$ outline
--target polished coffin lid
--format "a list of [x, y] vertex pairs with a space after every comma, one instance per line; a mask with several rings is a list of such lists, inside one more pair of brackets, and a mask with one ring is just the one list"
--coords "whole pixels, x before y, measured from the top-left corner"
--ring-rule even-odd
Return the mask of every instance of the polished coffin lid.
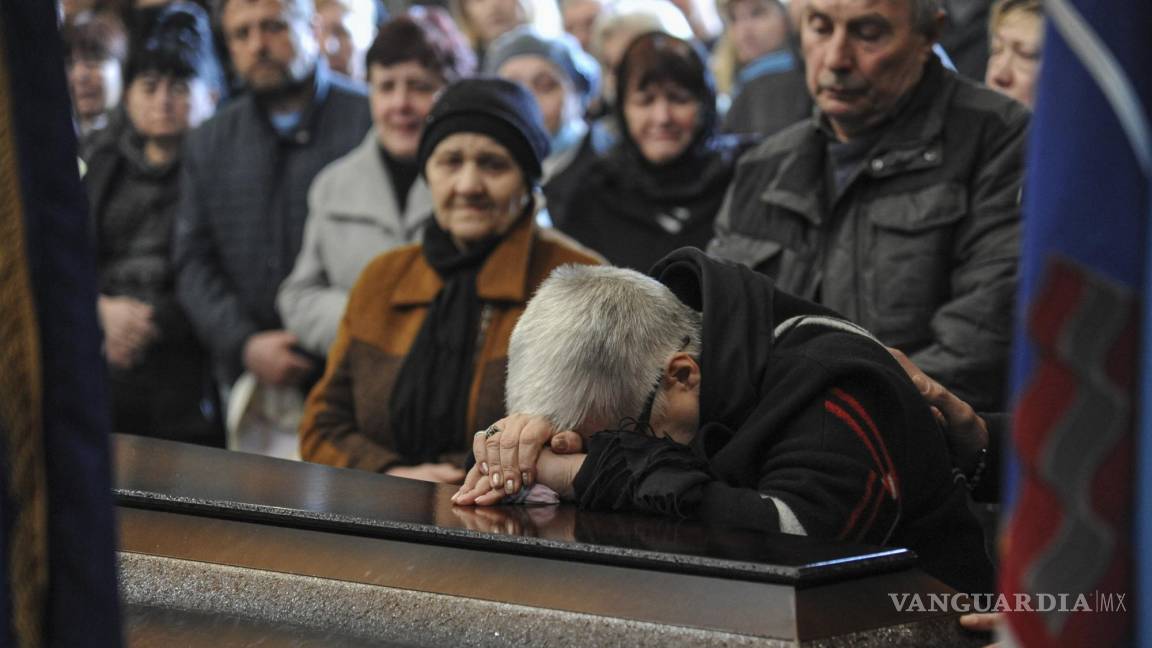
[[841, 581], [914, 567], [916, 555], [907, 549], [860, 546], [781, 534], [766, 534], [730, 528], [711, 528], [689, 521], [643, 515], [581, 511], [570, 505], [477, 507], [456, 507], [448, 500], [457, 487], [398, 478], [362, 471], [336, 468], [129, 435], [114, 435], [116, 465], [115, 492], [121, 505], [341, 533], [647, 569], [791, 585], [797, 587]]

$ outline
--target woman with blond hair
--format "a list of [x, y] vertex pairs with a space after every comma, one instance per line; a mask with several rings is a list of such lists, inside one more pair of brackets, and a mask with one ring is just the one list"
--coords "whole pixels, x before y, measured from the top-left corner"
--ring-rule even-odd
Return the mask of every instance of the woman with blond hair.
[[797, 62], [789, 47], [791, 31], [786, 10], [779, 0], [719, 0], [718, 7], [725, 24], [724, 34], [713, 50], [711, 64], [719, 93], [734, 98], [745, 83], [763, 74], [791, 69]]
[[532, 25], [542, 34], [549, 37], [557, 37], [564, 32], [557, 0], [450, 0], [450, 7], [456, 22], [471, 44], [479, 61], [483, 64], [488, 46], [503, 34], [521, 25]]
[[989, 45], [990, 52], [985, 80], [988, 86], [1032, 108], [1034, 100], [1034, 92], [1039, 76], [1043, 39], [1044, 17], [1041, 0], [1000, 0], [992, 7], [989, 25]]

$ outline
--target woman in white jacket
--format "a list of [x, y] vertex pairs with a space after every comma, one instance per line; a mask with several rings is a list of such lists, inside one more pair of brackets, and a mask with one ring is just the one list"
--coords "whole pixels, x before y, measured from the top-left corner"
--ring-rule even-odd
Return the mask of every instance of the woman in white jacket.
[[415, 157], [424, 121], [438, 92], [450, 82], [473, 74], [477, 63], [464, 38], [443, 9], [416, 7], [383, 26], [366, 56], [373, 126], [362, 144], [318, 173], [309, 191], [309, 213], [302, 247], [293, 270], [279, 289], [277, 305], [286, 328], [298, 336], [301, 349], [323, 357], [335, 337], [350, 291], [362, 269], [379, 253], [418, 240], [422, 226], [432, 212], [431, 196], [419, 173]]

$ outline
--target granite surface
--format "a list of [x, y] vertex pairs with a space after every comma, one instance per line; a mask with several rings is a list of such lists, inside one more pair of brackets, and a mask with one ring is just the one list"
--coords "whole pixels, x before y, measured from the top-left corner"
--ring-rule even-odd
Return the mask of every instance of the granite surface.
[[[775, 647], [795, 645], [789, 642], [667, 625], [654, 624], [436, 594], [134, 554], [120, 554], [122, 598], [130, 610], [188, 611], [193, 618], [247, 619], [254, 624], [279, 628], [274, 635], [291, 634], [296, 629], [325, 638], [322, 643], [424, 646], [495, 647], [547, 646], [554, 648], [619, 645], [657, 648], [686, 646]], [[268, 645], [292, 645], [276, 642], [276, 636], [270, 636]]]
[[962, 632], [953, 618], [938, 618], [810, 642], [798, 642], [642, 622], [355, 583], [136, 554], [120, 554], [122, 596], [127, 608], [126, 631], [131, 646], [154, 645], [158, 642], [219, 647], [234, 645], [288, 646], [302, 645], [463, 646], [469, 647], [544, 646], [555, 648], [621, 645], [658, 648], [688, 646], [766, 647], [803, 646], [818, 648], [901, 646], [980, 646], [982, 640]]

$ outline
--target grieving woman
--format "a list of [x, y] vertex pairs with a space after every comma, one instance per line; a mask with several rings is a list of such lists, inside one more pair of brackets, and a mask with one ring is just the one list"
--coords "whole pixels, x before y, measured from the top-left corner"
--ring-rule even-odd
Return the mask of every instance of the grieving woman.
[[539, 288], [513, 332], [509, 347], [507, 404], [513, 415], [499, 421], [492, 436], [474, 440], [477, 464], [452, 502], [461, 505], [498, 503], [527, 480], [587, 509], [625, 511], [693, 519], [711, 526], [741, 528], [765, 534], [766, 541], [780, 533], [913, 549], [923, 570], [962, 592], [989, 592], [994, 580], [979, 524], [968, 508], [968, 489], [954, 478], [948, 448], [927, 403], [890, 353], [866, 331], [819, 306], [777, 290], [772, 280], [743, 266], [712, 259], [699, 250], [682, 249], [657, 263], [649, 276], [621, 268], [566, 267], [558, 270]]
[[309, 212], [302, 246], [293, 270], [280, 287], [276, 303], [286, 328], [298, 337], [302, 349], [323, 357], [335, 338], [350, 289], [365, 266], [381, 252], [416, 241], [432, 211], [431, 195], [421, 176], [416, 154], [424, 122], [438, 93], [448, 83], [473, 74], [475, 59], [444, 9], [417, 7], [384, 25], [366, 56], [373, 127], [359, 146], [318, 173], [309, 192]]
[[712, 236], [712, 227], [734, 169], [736, 159], [752, 140], [716, 133], [715, 93], [709, 72], [699, 51], [689, 42], [655, 31], [636, 38], [624, 53], [616, 72], [616, 114], [621, 140], [609, 154], [592, 165], [580, 187], [563, 210], [565, 218], [557, 222], [557, 227], [606, 257], [612, 264], [644, 270], [671, 250], [686, 246], [703, 247]]
[[224, 436], [207, 358], [175, 296], [170, 245], [179, 190], [180, 153], [184, 135], [214, 112], [219, 70], [212, 52], [208, 15], [197, 5], [177, 1], [160, 12], [150, 32], [139, 36], [140, 47], [132, 52], [125, 74], [124, 123], [100, 138], [91, 155], [86, 180], [97, 247], [98, 311], [104, 334], [115, 431], [223, 447]]
[[541, 163], [548, 153], [548, 139], [534, 98], [519, 85], [499, 79], [468, 79], [449, 86], [430, 111], [416, 156], [432, 195], [434, 217], [425, 226], [422, 244], [398, 248], [371, 261], [352, 290], [337, 337], [329, 353], [326, 372], [309, 397], [301, 428], [301, 455], [306, 460], [434, 481], [458, 482], [474, 431], [502, 417], [504, 406], [504, 380], [509, 336], [530, 295], [555, 267], [565, 264], [595, 264], [600, 260], [560, 234], [535, 226]]

